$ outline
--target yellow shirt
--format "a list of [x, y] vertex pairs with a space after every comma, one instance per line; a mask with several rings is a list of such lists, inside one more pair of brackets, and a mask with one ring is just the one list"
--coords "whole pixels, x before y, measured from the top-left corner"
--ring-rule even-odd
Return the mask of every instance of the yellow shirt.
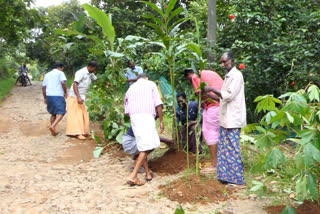
[[221, 92], [220, 107], [220, 125], [224, 128], [242, 128], [247, 125], [246, 120], [246, 106], [245, 102], [244, 81], [243, 76], [241, 72], [234, 66], [227, 74], [225, 77]]

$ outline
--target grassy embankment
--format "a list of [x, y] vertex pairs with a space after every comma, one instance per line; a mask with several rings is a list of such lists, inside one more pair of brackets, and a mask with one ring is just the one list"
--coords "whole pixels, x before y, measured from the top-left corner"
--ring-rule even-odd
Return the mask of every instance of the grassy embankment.
[[9, 79], [0, 80], [0, 103], [6, 95], [8, 95], [11, 90], [14, 86], [15, 82], [15, 79], [11, 78], [7, 78]]

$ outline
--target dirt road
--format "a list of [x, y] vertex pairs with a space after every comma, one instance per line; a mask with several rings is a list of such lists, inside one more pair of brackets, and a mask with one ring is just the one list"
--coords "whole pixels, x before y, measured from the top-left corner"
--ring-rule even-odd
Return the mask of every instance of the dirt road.
[[[95, 146], [93, 141], [79, 141], [75, 139], [70, 139], [63, 134], [56, 137], [50, 136], [47, 128], [49, 115], [46, 111], [41, 92], [41, 85], [38, 81], [28, 87], [15, 87], [11, 95], [0, 104], [0, 213], [72, 213], [76, 214], [103, 213], [172, 214], [179, 204], [161, 196], [158, 189], [159, 184], [165, 184], [175, 179], [178, 175], [162, 177], [156, 175], [152, 182], [140, 187], [130, 187], [126, 185], [126, 181], [132, 161], [129, 157], [117, 158], [105, 154], [98, 159], [92, 158], [92, 152]], [[261, 202], [248, 200], [244, 194], [241, 200], [232, 200], [219, 204], [200, 205], [196, 204], [184, 204], [183, 206], [188, 213], [214, 213], [218, 211], [225, 213], [263, 213]], [[65, 120], [58, 127], [58, 131], [64, 132], [65, 126]]]

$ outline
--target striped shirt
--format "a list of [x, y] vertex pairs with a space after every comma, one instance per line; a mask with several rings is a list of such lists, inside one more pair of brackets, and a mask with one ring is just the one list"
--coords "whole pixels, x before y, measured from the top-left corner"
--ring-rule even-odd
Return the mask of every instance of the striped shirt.
[[125, 114], [129, 114], [129, 116], [139, 113], [151, 114], [155, 117], [156, 116], [156, 112], [155, 108], [158, 106], [164, 104], [161, 100], [159, 92], [155, 83], [151, 81], [147, 80], [141, 78], [134, 84], [129, 88], [126, 94], [125, 99], [124, 108], [125, 106]]

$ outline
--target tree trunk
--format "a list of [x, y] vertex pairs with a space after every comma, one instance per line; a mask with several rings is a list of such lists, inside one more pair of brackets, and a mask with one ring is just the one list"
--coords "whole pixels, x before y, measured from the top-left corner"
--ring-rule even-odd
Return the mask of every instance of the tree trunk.
[[214, 49], [213, 49], [216, 43], [216, 30], [217, 26], [216, 17], [216, 0], [208, 0], [208, 29], [207, 31], [208, 47], [212, 49], [212, 50], [208, 55], [208, 62], [211, 63], [215, 61], [215, 53]]

